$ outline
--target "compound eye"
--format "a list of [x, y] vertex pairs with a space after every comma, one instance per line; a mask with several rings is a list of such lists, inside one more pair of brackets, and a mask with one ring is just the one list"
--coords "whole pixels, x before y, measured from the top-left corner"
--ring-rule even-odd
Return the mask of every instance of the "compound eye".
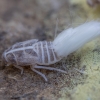
[[12, 63], [16, 63], [16, 61], [14, 55], [12, 53], [8, 53], [10, 54], [6, 54], [8, 55], [6, 56], [8, 61]]

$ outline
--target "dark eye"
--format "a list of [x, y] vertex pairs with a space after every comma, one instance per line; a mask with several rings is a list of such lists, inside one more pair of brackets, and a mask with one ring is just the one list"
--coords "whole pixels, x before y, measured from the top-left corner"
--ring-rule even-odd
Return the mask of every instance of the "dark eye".
[[24, 51], [30, 55], [35, 56], [37, 56], [37, 54], [34, 50], [30, 49], [27, 49]]
[[14, 55], [12, 53], [8, 53], [10, 54], [7, 54], [7, 57], [8, 61], [12, 63], [16, 63], [16, 61]]

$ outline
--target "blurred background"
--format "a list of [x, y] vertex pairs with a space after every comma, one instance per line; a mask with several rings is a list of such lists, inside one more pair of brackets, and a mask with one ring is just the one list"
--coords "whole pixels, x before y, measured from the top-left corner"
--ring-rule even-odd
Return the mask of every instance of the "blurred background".
[[[36, 38], [40, 40], [44, 40], [53, 41], [55, 35], [55, 31], [57, 19], [58, 19], [58, 28], [57, 33], [58, 35], [61, 31], [70, 27], [74, 27], [91, 20], [99, 20], [100, 16], [100, 0], [0, 0], [0, 58], [5, 49], [14, 44], [17, 42], [19, 42], [31, 39]], [[25, 71], [23, 75], [21, 75], [19, 70], [13, 67], [11, 67], [4, 69], [0, 64], [0, 69], [4, 70], [0, 70], [0, 100], [81, 100], [100, 100], [100, 96], [96, 92], [94, 93], [93, 91], [98, 91], [98, 93], [100, 93], [100, 89], [98, 90], [97, 90], [91, 86], [92, 90], [90, 88], [89, 92], [85, 92], [89, 89], [82, 90], [85, 88], [81, 87], [77, 89], [74, 88], [80, 84], [85, 84], [85, 80], [87, 79], [87, 76], [71, 70], [75, 67], [80, 68], [81, 58], [79, 51], [77, 56], [77, 53], [70, 56], [69, 55], [66, 62], [63, 62], [63, 61], [55, 65], [62, 68], [62, 62], [64, 66], [63, 68], [66, 70], [66, 65], [69, 69], [68, 70], [72, 71], [69, 75], [65, 75], [58, 73], [50, 71], [43, 71], [41, 72], [45, 73], [49, 81], [48, 83], [45, 83], [43, 79], [37, 75], [28, 68], [25, 68]], [[85, 65], [81, 67], [84, 69], [86, 67]], [[84, 87], [88, 87], [91, 85], [87, 85]], [[79, 92], [75, 92], [75, 90], [79, 91]], [[80, 91], [81, 94], [79, 94]]]
[[[99, 0], [77, 0], [23, 0], [1, 0], [0, 3], [0, 32], [1, 30], [0, 35], [1, 40], [6, 34], [10, 35], [6, 38], [5, 36], [6, 41], [8, 38], [8, 42], [6, 43], [10, 42], [12, 44], [19, 41], [26, 40], [32, 38], [37, 38], [41, 40], [47, 40], [45, 39], [51, 40], [54, 38], [54, 34], [56, 25], [57, 17], [58, 19], [58, 33], [63, 30], [67, 28], [76, 26], [90, 20], [97, 19], [98, 19], [100, 15], [99, 12], [100, 7], [99, 6]], [[18, 39], [20, 40], [17, 40]]]

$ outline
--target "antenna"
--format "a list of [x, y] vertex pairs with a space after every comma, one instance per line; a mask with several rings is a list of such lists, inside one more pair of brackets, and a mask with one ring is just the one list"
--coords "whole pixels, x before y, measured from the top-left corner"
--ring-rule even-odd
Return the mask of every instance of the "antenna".
[[58, 28], [58, 19], [57, 17], [56, 22], [55, 33], [54, 40], [57, 36], [57, 32]]

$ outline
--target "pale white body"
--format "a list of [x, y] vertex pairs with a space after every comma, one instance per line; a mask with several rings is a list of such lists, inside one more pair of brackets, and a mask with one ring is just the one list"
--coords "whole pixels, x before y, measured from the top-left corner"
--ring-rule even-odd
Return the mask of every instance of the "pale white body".
[[22, 42], [17, 43], [11, 47], [9, 48], [3, 53], [3, 57], [4, 59], [7, 63], [7, 64], [11, 65], [11, 64], [20, 69], [21, 71], [21, 75], [23, 72], [23, 68], [20, 66], [27, 66], [29, 65], [33, 71], [41, 75], [45, 80], [46, 81], [47, 81], [47, 77], [46, 79], [45, 75], [35, 69], [41, 68], [39, 69], [45, 69], [59, 71], [65, 73], [67, 72], [56, 68], [42, 66], [45, 65], [50, 65], [55, 63], [62, 59], [62, 58], [58, 56], [54, 50], [52, 42], [43, 41], [39, 41], [36, 39], [34, 39], [30, 40]]
[[35, 72], [42, 76], [45, 80], [46, 81], [47, 81], [47, 77], [46, 79], [45, 75], [35, 69], [41, 68], [42, 69], [54, 70], [59, 71], [65, 73], [67, 72], [59, 69], [58, 69], [50, 67], [40, 66], [43, 65], [48, 65], [53, 64], [59, 61], [64, 57], [65, 57], [76, 50], [82, 46], [86, 43], [100, 35], [100, 22], [94, 21], [93, 21], [81, 25], [75, 28], [70, 28], [66, 30], [65, 30], [58, 35], [53, 42], [42, 41], [38, 41], [37, 39], [30, 40], [18, 43], [14, 45], [10, 48], [4, 52], [2, 57], [4, 62], [8, 64], [13, 64], [13, 65], [21, 70], [21, 73], [23, 73], [23, 68], [20, 66], [30, 65], [31, 69]]

